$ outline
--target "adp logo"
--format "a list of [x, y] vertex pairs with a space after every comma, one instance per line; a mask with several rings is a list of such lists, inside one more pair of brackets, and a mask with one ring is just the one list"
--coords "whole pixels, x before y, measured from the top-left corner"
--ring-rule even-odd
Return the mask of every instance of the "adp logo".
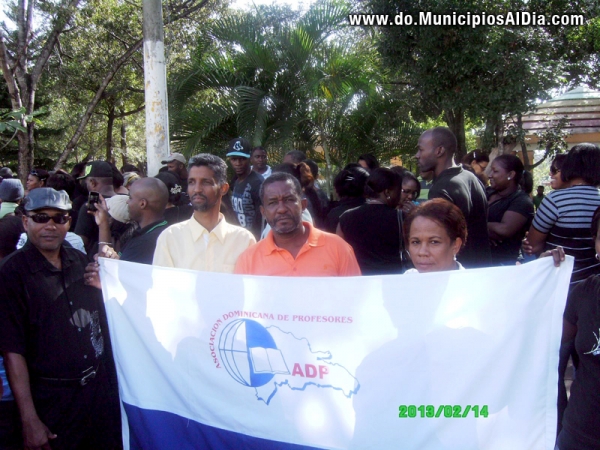
[[[290, 374], [289, 366], [270, 332], [256, 321], [247, 319], [237, 319], [227, 324], [223, 329], [220, 335], [218, 346], [221, 363], [233, 379], [244, 386], [256, 388], [266, 385], [277, 375], [285, 376]], [[330, 372], [326, 365], [314, 364], [304, 364], [303, 368], [299, 363], [294, 363], [291, 374], [293, 377], [322, 378]], [[288, 338], [296, 343], [300, 341], [296, 338]]]

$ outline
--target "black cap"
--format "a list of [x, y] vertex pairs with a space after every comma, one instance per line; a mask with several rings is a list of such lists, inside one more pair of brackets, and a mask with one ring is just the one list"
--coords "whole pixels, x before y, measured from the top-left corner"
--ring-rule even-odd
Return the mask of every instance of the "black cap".
[[113, 173], [112, 168], [110, 164], [104, 161], [94, 161], [86, 165], [83, 177], [82, 176], [77, 179], [82, 179], [87, 177], [104, 178], [113, 178]]
[[249, 141], [243, 138], [239, 137], [230, 141], [228, 145], [226, 157], [241, 157], [250, 158], [252, 151], [252, 147]]
[[64, 190], [58, 191], [52, 188], [38, 188], [30, 191], [26, 199], [24, 207], [25, 211], [31, 211], [48, 208], [68, 211], [72, 209], [71, 202], [68, 195]]

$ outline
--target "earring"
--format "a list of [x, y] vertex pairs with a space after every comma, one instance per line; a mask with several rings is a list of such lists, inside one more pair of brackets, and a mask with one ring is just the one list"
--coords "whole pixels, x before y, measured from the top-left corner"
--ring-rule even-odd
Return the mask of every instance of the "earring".
[[599, 262], [600, 260], [600, 255], [598, 254], [596, 254], [595, 257]]
[[511, 178], [512, 177], [507, 177], [507, 180], [510, 180]]
[[390, 200], [392, 198], [389, 196], [387, 196], [387, 200]]
[[453, 256], [454, 261], [456, 261], [457, 260], [456, 255], [455, 253]]

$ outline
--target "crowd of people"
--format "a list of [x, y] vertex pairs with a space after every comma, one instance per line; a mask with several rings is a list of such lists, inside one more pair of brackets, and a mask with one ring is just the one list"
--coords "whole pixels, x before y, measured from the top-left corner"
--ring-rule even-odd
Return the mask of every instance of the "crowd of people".
[[457, 140], [450, 130], [439, 126], [421, 134], [416, 154], [420, 177], [401, 167], [383, 168], [372, 154], [365, 154], [339, 171], [334, 180], [335, 200], [319, 181], [319, 166], [298, 150], [289, 151], [281, 163], [270, 167], [267, 151], [239, 137], [229, 142], [226, 153], [235, 177], [228, 181], [226, 161], [208, 152], [188, 158], [173, 152], [162, 162], [165, 166], [155, 177], [146, 177], [133, 165], [119, 169], [111, 162], [97, 161], [76, 165], [71, 173], [32, 169], [25, 188], [7, 167], [0, 170], [0, 199], [0, 375], [2, 382], [0, 409], [0, 448], [119, 448], [121, 436], [116, 375], [100, 288], [98, 257], [202, 271], [275, 276], [349, 276], [435, 272], [516, 264], [520, 260], [551, 254], [558, 265], [565, 253], [576, 258], [564, 320], [560, 375], [571, 355], [578, 371], [567, 403], [562, 377], [559, 416], [566, 410], [557, 444], [560, 450], [600, 448], [600, 353], [596, 331], [600, 332], [600, 190], [600, 147], [581, 143], [551, 162], [552, 192], [539, 189], [535, 205], [531, 179], [517, 155], [501, 155], [492, 160], [483, 151], [470, 152], [460, 165], [455, 163]]

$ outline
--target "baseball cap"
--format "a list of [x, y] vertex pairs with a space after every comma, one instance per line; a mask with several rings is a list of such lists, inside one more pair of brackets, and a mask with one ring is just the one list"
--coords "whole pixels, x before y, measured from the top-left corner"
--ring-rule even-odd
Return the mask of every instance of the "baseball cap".
[[170, 154], [169, 154], [167, 158], [165, 160], [161, 161], [162, 164], [166, 164], [173, 161], [177, 161], [187, 165], [187, 161], [185, 157], [180, 153], [175, 152]]
[[108, 208], [108, 212], [111, 217], [119, 222], [126, 223], [130, 221], [129, 211], [128, 209], [127, 202], [129, 198], [127, 195], [116, 195], [106, 199], [106, 203]]
[[40, 209], [49, 208], [67, 211], [71, 210], [72, 206], [68, 194], [63, 190], [58, 191], [52, 188], [38, 188], [29, 192], [25, 202], [24, 209], [27, 211], [32, 211]]
[[226, 157], [241, 157], [250, 158], [252, 151], [252, 147], [249, 141], [243, 138], [239, 137], [234, 139], [229, 142]]
[[5, 202], [16, 202], [23, 198], [24, 194], [24, 189], [20, 179], [9, 178], [3, 180], [0, 184], [0, 199]]
[[111, 165], [104, 161], [93, 161], [86, 165], [84, 175], [77, 179], [83, 179], [87, 177], [106, 178], [113, 178], [113, 173]]

